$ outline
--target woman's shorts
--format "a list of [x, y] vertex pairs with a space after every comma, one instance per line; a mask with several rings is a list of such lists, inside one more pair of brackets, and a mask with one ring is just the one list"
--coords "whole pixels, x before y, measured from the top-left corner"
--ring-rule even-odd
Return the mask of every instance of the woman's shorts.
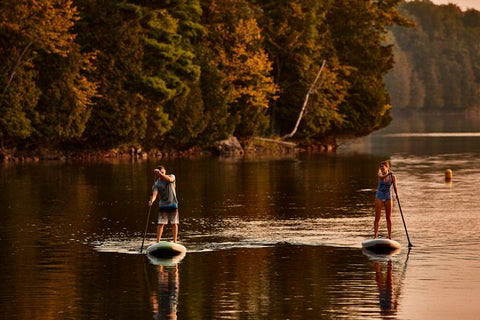
[[158, 220], [158, 224], [167, 224], [169, 220], [171, 224], [178, 224], [179, 222], [179, 215], [178, 208], [166, 209], [159, 208]]

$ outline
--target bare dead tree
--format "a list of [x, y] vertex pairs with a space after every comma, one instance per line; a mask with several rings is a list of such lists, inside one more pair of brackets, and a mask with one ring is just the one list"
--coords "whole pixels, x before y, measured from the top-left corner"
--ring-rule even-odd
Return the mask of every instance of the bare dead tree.
[[322, 84], [324, 79], [323, 76], [318, 86], [317, 84], [318, 80], [319, 80], [327, 60], [323, 60], [321, 67], [315, 78], [314, 82], [311, 85], [306, 95], [302, 108], [300, 112], [296, 123], [293, 130], [289, 133], [281, 137], [282, 140], [293, 137], [297, 131], [300, 123], [305, 112], [308, 103], [309, 97], [311, 94], [315, 93]]

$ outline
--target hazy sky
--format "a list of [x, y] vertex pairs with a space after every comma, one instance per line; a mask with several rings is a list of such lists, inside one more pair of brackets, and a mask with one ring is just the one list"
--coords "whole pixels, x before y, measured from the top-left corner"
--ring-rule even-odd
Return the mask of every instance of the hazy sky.
[[433, 3], [438, 4], [444, 4], [453, 3], [459, 6], [462, 10], [466, 10], [467, 8], [479, 10], [480, 12], [480, 0], [431, 0]]

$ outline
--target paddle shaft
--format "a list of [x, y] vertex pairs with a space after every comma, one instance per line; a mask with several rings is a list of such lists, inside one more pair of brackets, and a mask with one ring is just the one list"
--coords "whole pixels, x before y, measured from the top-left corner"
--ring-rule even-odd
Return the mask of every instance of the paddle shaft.
[[140, 252], [141, 254], [143, 250], [144, 243], [146, 236], [147, 231], [150, 218], [151, 207], [153, 206], [149, 205], [148, 213], [147, 218], [146, 225], [144, 233], [141, 247]]
[[[141, 253], [142, 253], [145, 239], [146, 238], [146, 234], [148, 229], [148, 226], [150, 218], [151, 208], [153, 204], [152, 202], [151, 206], [149, 203], [149, 207], [147, 217], [146, 225], [143, 238], [141, 247], [140, 252]], [[155, 184], [155, 182], [156, 178], [154, 174], [154, 178], [153, 179]]]
[[401, 215], [403, 224], [405, 229], [408, 242], [408, 246], [411, 247], [413, 246], [410, 240], [406, 224], [403, 214], [401, 206], [398, 195], [397, 190], [397, 189], [393, 180], [392, 178], [392, 182], [397, 201]]

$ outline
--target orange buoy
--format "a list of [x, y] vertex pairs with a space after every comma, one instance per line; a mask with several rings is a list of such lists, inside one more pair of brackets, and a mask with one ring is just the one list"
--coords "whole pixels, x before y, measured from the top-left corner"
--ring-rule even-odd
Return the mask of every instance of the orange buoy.
[[453, 173], [451, 169], [447, 169], [446, 171], [445, 169], [445, 182], [451, 182], [453, 178]]

